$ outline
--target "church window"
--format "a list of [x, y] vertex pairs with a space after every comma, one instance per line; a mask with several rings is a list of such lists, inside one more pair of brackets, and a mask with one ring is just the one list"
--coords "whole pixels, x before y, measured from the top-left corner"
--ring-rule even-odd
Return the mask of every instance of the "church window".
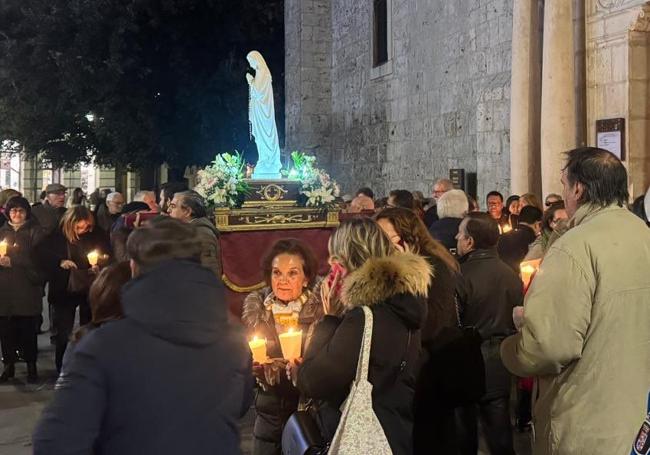
[[389, 15], [388, 8], [389, 4], [388, 0], [373, 0], [373, 67], [381, 66], [389, 60], [388, 52], [389, 38], [388, 34], [389, 32], [388, 23]]

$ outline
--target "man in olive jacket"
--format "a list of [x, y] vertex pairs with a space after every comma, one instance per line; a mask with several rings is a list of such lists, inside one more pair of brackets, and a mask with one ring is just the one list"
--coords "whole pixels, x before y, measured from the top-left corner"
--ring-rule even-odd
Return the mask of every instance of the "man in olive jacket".
[[644, 223], [623, 207], [628, 198], [626, 169], [614, 155], [601, 149], [581, 148], [567, 153], [567, 163], [562, 173], [565, 201], [572, 228], [550, 247], [526, 297], [524, 324], [521, 332], [505, 340], [501, 347], [502, 360], [511, 372], [520, 376], [538, 376], [539, 392], [534, 408], [535, 440], [533, 454], [575, 455], [582, 454], [627, 455], [632, 441], [645, 413], [645, 398], [650, 387], [650, 235]]

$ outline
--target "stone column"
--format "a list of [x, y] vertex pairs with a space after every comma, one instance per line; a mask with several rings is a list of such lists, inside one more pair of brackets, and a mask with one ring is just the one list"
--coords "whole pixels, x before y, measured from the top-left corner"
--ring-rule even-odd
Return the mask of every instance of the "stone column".
[[540, 3], [536, 0], [514, 0], [513, 10], [511, 97], [510, 128], [510, 144], [511, 194], [521, 194], [529, 192], [539, 193], [541, 189], [540, 156], [540, 137], [539, 132], [540, 114], [541, 57]]
[[574, 79], [576, 96], [576, 142], [577, 146], [586, 146], [588, 142], [587, 131], [586, 82], [586, 34], [585, 11], [585, 0], [573, 0], [574, 42], [574, 59], [575, 65], [574, 69], [575, 75]]
[[542, 89], [541, 126], [542, 197], [550, 193], [560, 193], [562, 188], [560, 182], [561, 170], [564, 162], [563, 153], [576, 147], [576, 112], [574, 63], [573, 14], [572, 2], [567, 0], [545, 0], [544, 23]]

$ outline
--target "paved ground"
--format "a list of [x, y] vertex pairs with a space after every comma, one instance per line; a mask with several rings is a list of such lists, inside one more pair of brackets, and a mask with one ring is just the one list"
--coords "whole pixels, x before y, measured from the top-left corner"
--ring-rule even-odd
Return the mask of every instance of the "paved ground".
[[[41, 380], [39, 384], [31, 385], [26, 383], [26, 367], [24, 363], [18, 364], [16, 368], [16, 377], [14, 381], [8, 384], [0, 385], [0, 455], [27, 455], [32, 453], [31, 442], [31, 435], [43, 408], [51, 398], [56, 376], [53, 359], [54, 355], [53, 348], [49, 343], [49, 334], [44, 334], [39, 337], [39, 359], [38, 364]], [[252, 430], [254, 415], [252, 410], [242, 420], [240, 427], [242, 438], [242, 451], [244, 455], [249, 455], [252, 451]], [[515, 433], [515, 444], [517, 455], [530, 455], [530, 449], [529, 434]], [[486, 449], [481, 449], [478, 455], [488, 455]]]

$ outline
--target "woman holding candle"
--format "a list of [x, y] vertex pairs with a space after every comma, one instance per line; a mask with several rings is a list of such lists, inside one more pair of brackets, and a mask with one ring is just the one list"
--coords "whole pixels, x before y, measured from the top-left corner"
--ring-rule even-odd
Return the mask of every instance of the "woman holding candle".
[[355, 377], [365, 320], [362, 306], [369, 307], [373, 314], [373, 331], [370, 355], [369, 380], [373, 385], [373, 406], [394, 455], [412, 454], [413, 410], [416, 380], [419, 370], [421, 343], [420, 329], [425, 320], [427, 291], [431, 280], [431, 267], [425, 258], [407, 251], [399, 253], [375, 221], [368, 219], [356, 219], [342, 223], [331, 237], [329, 243], [330, 261], [345, 270], [341, 292], [323, 283], [322, 299], [325, 316], [315, 328], [312, 340], [297, 371], [297, 387], [304, 396], [319, 401], [317, 421], [324, 439], [331, 441], [339, 422], [341, 405], [346, 398]]
[[[254, 367], [259, 386], [255, 402], [256, 416], [254, 431], [254, 455], [279, 455], [282, 429], [288, 418], [298, 408], [299, 392], [285, 377], [284, 368], [287, 362], [298, 357], [308, 342], [313, 326], [322, 316], [322, 308], [319, 297], [317, 278], [318, 264], [311, 249], [302, 241], [295, 239], [284, 239], [276, 242], [262, 261], [262, 267], [267, 287], [249, 294], [244, 303], [242, 319], [248, 328], [251, 349], [258, 363]], [[272, 360], [259, 362], [265, 344], [265, 355]]]
[[39, 319], [42, 309], [42, 295], [44, 276], [36, 260], [36, 248], [43, 236], [43, 229], [31, 218], [31, 208], [29, 202], [23, 197], [15, 196], [6, 203], [6, 213], [9, 220], [0, 230], [0, 240], [4, 245], [4, 251], [0, 250], [0, 287], [2, 294], [0, 301], [0, 342], [5, 370], [0, 377], [0, 382], [4, 382], [14, 377], [17, 358], [16, 352], [20, 350], [27, 365], [27, 381], [32, 384], [38, 380], [36, 363], [37, 359], [37, 336], [39, 325]]
[[88, 294], [91, 283], [99, 270], [100, 260], [110, 251], [104, 232], [94, 226], [94, 218], [89, 209], [83, 206], [75, 206], [68, 209], [61, 220], [60, 227], [43, 241], [42, 260], [48, 273], [50, 282], [49, 297], [52, 308], [52, 323], [55, 339], [55, 360], [57, 371], [61, 371], [63, 357], [74, 323], [76, 308], [79, 307], [80, 325], [85, 325], [92, 319], [88, 302]]

